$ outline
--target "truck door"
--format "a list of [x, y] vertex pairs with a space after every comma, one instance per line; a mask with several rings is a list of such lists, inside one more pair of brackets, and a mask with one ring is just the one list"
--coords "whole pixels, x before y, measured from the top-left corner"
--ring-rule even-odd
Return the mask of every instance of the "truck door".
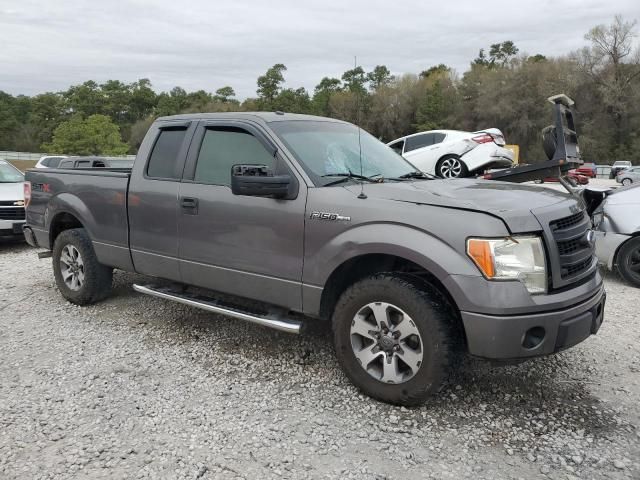
[[[276, 149], [268, 133], [256, 124], [248, 121], [202, 121], [199, 125], [191, 146], [183, 180], [180, 185], [178, 223], [180, 268], [184, 283], [276, 304], [296, 310], [301, 310], [301, 287], [306, 186]], [[289, 173], [298, 184], [298, 197], [291, 200], [262, 197], [233, 195], [231, 191], [231, 168], [237, 164], [267, 165], [278, 174]]]
[[198, 122], [180, 122], [170, 121], [153, 127], [146, 136], [140, 148], [132, 173], [128, 196], [128, 208], [130, 235], [129, 239], [132, 259], [137, 272], [144, 274], [177, 281], [181, 281], [178, 258], [178, 199], [180, 182], [189, 144]]

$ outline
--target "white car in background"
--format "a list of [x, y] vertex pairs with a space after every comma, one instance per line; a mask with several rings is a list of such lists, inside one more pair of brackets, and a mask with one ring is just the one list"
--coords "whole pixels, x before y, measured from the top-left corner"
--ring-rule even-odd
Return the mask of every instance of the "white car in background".
[[505, 147], [505, 140], [501, 131], [495, 128], [491, 128], [482, 131], [470, 132], [451, 130], [436, 130], [417, 133], [400, 138], [386, 144], [393, 149], [420, 170], [424, 172], [444, 178], [453, 178], [464, 177], [475, 173], [480, 174], [489, 169], [496, 168], [508, 168], [512, 166], [514, 153]]
[[24, 180], [24, 174], [7, 161], [0, 159], [0, 237], [9, 236], [23, 236], [22, 227], [25, 222]]
[[68, 157], [64, 155], [53, 155], [51, 156], [42, 156], [36, 164], [34, 168], [57, 168], [59, 165], [61, 160]]

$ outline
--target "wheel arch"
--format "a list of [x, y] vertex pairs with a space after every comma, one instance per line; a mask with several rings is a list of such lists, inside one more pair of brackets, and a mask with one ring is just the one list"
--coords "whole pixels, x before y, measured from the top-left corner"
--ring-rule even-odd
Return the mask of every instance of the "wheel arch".
[[466, 161], [464, 160], [463, 155], [451, 152], [449, 152], [439, 157], [435, 164], [434, 171], [439, 177], [439, 169], [441, 162], [449, 158], [454, 158], [458, 159], [463, 166], [463, 173], [466, 169], [466, 175], [468, 175], [470, 171], [469, 167]]
[[52, 249], [56, 239], [63, 231], [78, 228], [85, 228], [81, 221], [73, 214], [66, 211], [58, 211], [51, 220], [49, 227], [49, 248]]
[[49, 248], [52, 249], [56, 237], [63, 231], [72, 228], [84, 228], [90, 237], [94, 238], [94, 233], [96, 226], [96, 221], [92, 213], [83, 201], [75, 195], [65, 192], [54, 197], [50, 200], [49, 205], [45, 213], [45, 218], [47, 218], [47, 229], [49, 232]]
[[621, 248], [629, 242], [636, 238], [640, 238], [640, 231], [636, 231], [636, 232], [631, 233], [629, 237], [618, 245], [617, 246], [612, 256], [611, 267], [615, 266], [617, 269], [618, 257]]
[[413, 276], [433, 286], [447, 301], [455, 312], [455, 316], [459, 319], [459, 310], [455, 300], [441, 281], [433, 272], [409, 259], [397, 255], [382, 253], [367, 253], [356, 256], [345, 261], [336, 267], [329, 276], [322, 291], [320, 302], [319, 317], [329, 319], [342, 293], [349, 287], [360, 280], [379, 273], [399, 273]]

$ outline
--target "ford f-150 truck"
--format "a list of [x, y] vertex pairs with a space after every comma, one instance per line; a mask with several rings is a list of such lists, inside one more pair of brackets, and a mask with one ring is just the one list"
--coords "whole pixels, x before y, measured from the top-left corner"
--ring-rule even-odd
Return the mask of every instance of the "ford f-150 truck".
[[348, 378], [364, 392], [383, 401], [407, 405], [418, 404], [439, 388], [460, 350], [492, 360], [515, 361], [554, 353], [577, 344], [598, 331], [603, 319], [605, 293], [594, 253], [594, 234], [583, 204], [573, 196], [544, 188], [477, 179], [436, 179], [422, 173], [388, 147], [354, 125], [331, 119], [277, 112], [179, 115], [157, 119], [146, 135], [132, 169], [29, 170], [26, 176], [27, 224], [24, 231], [29, 244], [51, 251], [55, 281], [64, 298], [81, 305], [93, 303], [109, 295], [114, 267], [169, 281], [133, 285], [137, 291], [294, 333], [313, 319], [331, 321], [337, 357]]

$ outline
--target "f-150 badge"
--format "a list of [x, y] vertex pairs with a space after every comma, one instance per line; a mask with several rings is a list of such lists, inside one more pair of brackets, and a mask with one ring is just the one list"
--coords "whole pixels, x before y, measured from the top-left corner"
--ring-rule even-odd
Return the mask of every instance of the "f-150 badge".
[[341, 215], [336, 213], [322, 212], [315, 211], [310, 214], [310, 219], [326, 220], [333, 221], [351, 221], [351, 217]]

